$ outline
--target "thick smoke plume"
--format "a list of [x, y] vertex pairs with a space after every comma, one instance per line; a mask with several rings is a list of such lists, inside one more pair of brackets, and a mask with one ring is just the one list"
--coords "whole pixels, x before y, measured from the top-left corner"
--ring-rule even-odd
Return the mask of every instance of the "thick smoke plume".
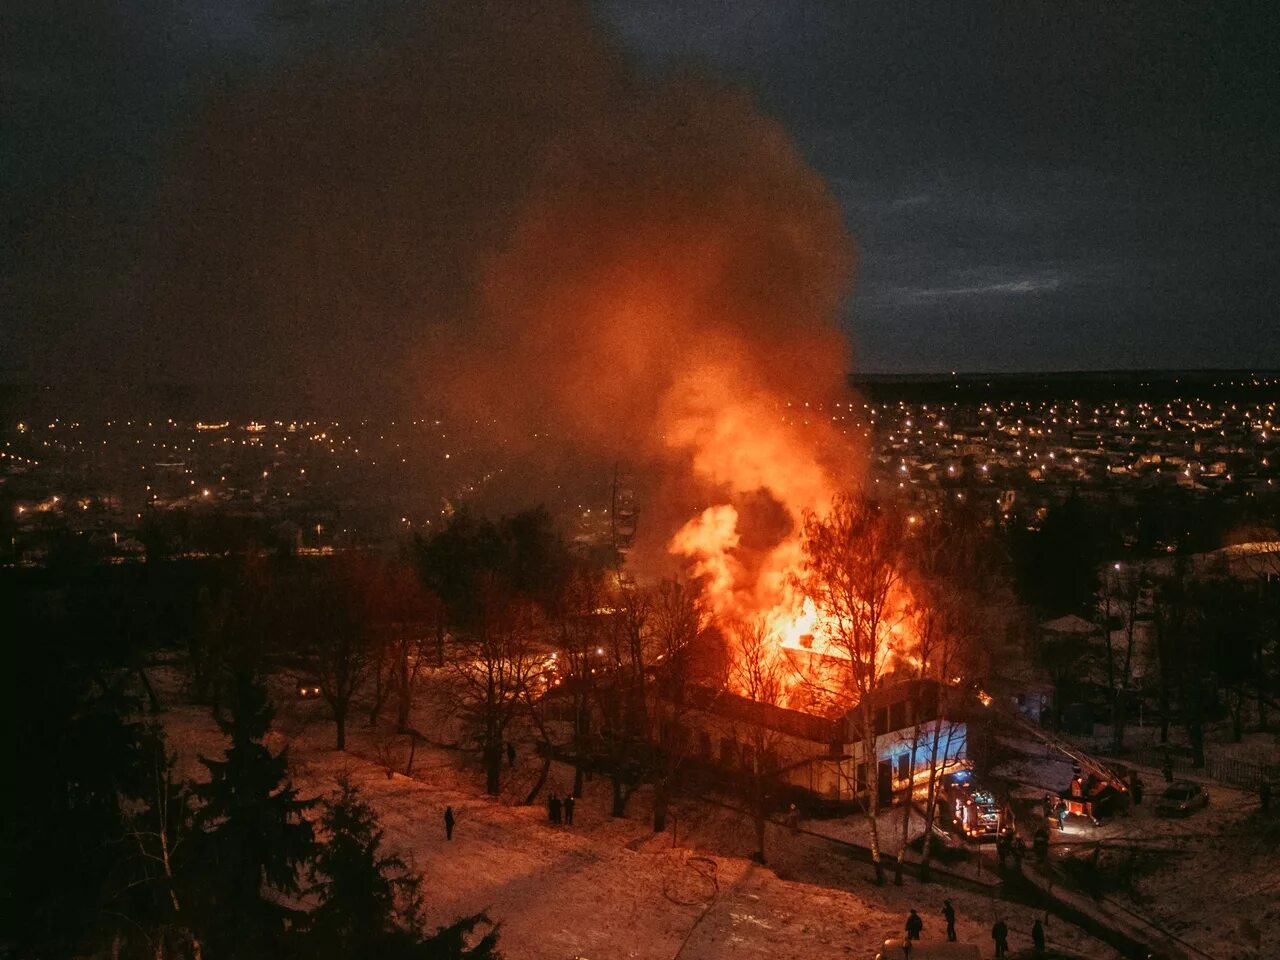
[[479, 324], [467, 332], [469, 346], [452, 360], [448, 394], [462, 411], [486, 410], [496, 422], [546, 445], [545, 434], [582, 454], [614, 457], [662, 480], [645, 505], [640, 556], [652, 564], [660, 548], [684, 559], [706, 580], [718, 613], [740, 615], [791, 606], [789, 576], [799, 565], [798, 521], [804, 510], [823, 510], [837, 490], [849, 485], [854, 467], [846, 438], [831, 427], [831, 401], [843, 394], [849, 351], [833, 320], [849, 285], [853, 256], [836, 207], [821, 180], [804, 164], [778, 124], [759, 115], [745, 96], [682, 76], [656, 86], [625, 78], [593, 100], [600, 107], [549, 146], [507, 244], [483, 268]]
[[[689, 74], [655, 81], [632, 72], [575, 5], [494, 3], [447, 6], [403, 41], [362, 52], [348, 70], [300, 68], [267, 91], [229, 98], [214, 111], [196, 141], [191, 169], [176, 182], [159, 240], [170, 266], [152, 281], [154, 314], [207, 317], [199, 356], [220, 356], [224, 365], [303, 383], [308, 396], [361, 392], [387, 383], [484, 430], [513, 463], [511, 476], [536, 477], [532, 464], [571, 461], [601, 476], [618, 459], [645, 480], [637, 564], [683, 565], [706, 578], [718, 612], [738, 614], [795, 607], [787, 580], [799, 561], [798, 521], [802, 511], [823, 508], [856, 469], [846, 439], [831, 427], [829, 401], [843, 395], [849, 351], [833, 320], [851, 279], [853, 252], [833, 199], [776, 123], [760, 115], [745, 96]], [[536, 487], [521, 492], [534, 503], [547, 494]]]

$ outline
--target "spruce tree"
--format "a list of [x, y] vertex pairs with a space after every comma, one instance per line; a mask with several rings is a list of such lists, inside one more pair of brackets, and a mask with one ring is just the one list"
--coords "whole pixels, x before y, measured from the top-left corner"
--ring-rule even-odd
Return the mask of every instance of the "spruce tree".
[[[408, 870], [400, 857], [383, 852], [383, 834], [374, 811], [349, 781], [342, 780], [336, 797], [327, 802], [319, 824], [326, 838], [318, 848], [310, 873], [318, 905], [309, 915], [303, 955], [324, 960], [361, 960], [370, 956], [386, 960], [498, 960], [497, 931], [484, 914], [465, 917], [427, 937], [422, 928], [422, 877]], [[481, 926], [490, 928], [477, 938], [475, 931]]]
[[370, 954], [407, 923], [411, 925], [417, 902], [417, 878], [407, 874], [403, 861], [396, 855], [384, 855], [381, 850], [383, 831], [379, 828], [375, 813], [348, 780], [340, 780], [338, 796], [325, 803], [319, 826], [327, 839], [318, 846], [310, 875], [319, 903], [310, 916], [308, 924], [315, 956], [350, 957]]
[[223, 760], [200, 759], [210, 772], [210, 780], [194, 789], [203, 804], [198, 818], [203, 829], [201, 857], [207, 874], [197, 893], [204, 937], [216, 955], [241, 957], [278, 956], [290, 917], [297, 914], [280, 902], [280, 897], [300, 894], [299, 870], [315, 852], [312, 827], [302, 814], [314, 801], [301, 800], [287, 775], [287, 750], [273, 756], [262, 742], [274, 715], [262, 683], [248, 670], [240, 670], [234, 678], [230, 716], [218, 725], [230, 741]]

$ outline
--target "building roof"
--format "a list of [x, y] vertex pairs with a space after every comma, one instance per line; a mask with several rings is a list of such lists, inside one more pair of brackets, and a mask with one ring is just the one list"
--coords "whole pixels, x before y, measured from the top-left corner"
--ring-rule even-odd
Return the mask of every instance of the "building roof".
[[750, 699], [727, 691], [717, 691], [707, 688], [696, 688], [691, 698], [692, 706], [728, 720], [763, 727], [796, 738], [824, 744], [839, 742], [843, 739], [843, 727], [839, 721]]

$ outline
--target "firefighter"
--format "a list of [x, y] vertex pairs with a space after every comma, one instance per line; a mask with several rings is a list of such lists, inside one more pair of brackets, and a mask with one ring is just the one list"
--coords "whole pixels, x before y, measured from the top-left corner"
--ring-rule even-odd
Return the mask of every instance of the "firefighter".
[[1164, 753], [1162, 768], [1162, 773], [1167, 784], [1173, 782], [1173, 762], [1171, 753], [1166, 749]]
[[1008, 834], [1001, 834], [998, 838], [996, 846], [996, 850], [999, 862], [999, 866], [1002, 871], [1007, 867], [1007, 858], [1010, 852], [1011, 847]]
[[1142, 801], [1143, 791], [1144, 787], [1143, 782], [1138, 772], [1134, 771], [1131, 777], [1130, 787], [1134, 806], [1140, 805]]
[[946, 923], [946, 935], [949, 942], [956, 942], [955, 920], [956, 914], [950, 900], [944, 900], [944, 907], [942, 912]]

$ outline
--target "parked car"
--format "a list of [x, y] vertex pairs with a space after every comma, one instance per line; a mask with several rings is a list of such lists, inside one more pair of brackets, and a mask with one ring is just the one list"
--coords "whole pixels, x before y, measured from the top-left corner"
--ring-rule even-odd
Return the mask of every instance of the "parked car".
[[1189, 781], [1175, 781], [1165, 789], [1156, 803], [1155, 810], [1158, 815], [1186, 815], [1197, 809], [1208, 807], [1209, 795], [1202, 785]]
[[320, 697], [322, 692], [321, 687], [315, 680], [299, 676], [296, 680], [296, 686], [297, 694], [300, 699], [312, 699]]

